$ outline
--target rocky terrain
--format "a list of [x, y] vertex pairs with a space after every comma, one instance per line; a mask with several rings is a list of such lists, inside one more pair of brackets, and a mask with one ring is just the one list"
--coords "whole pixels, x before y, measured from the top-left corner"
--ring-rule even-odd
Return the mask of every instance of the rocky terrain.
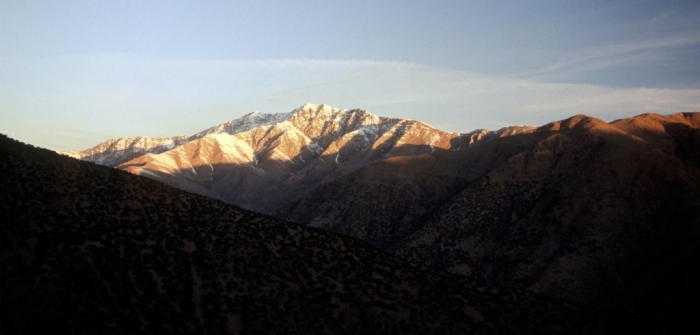
[[398, 334], [551, 334], [601, 333], [607, 329], [597, 328], [610, 320], [548, 297], [498, 286], [406, 262], [355, 239], [279, 220], [167, 186], [162, 183], [25, 145], [2, 136], [0, 140], [0, 281], [0, 333], [5, 334], [50, 333], [102, 334], [149, 333], [195, 333]]
[[418, 121], [380, 117], [363, 110], [343, 110], [324, 105], [307, 104], [289, 113], [272, 114], [252, 113], [240, 118], [208, 129], [188, 137], [184, 136], [163, 139], [141, 138], [113, 139], [88, 150], [64, 154], [162, 181], [179, 188], [257, 211], [268, 212], [288, 203], [307, 191], [348, 174], [371, 163], [394, 157], [407, 157], [449, 150], [459, 150], [502, 136], [531, 131], [532, 127], [514, 127], [495, 132], [481, 130], [466, 134], [443, 132]]
[[700, 113], [665, 115], [648, 114], [609, 123], [582, 115], [548, 124], [531, 133], [503, 137], [464, 151], [450, 151], [378, 162], [318, 188], [276, 211], [276, 215], [298, 222], [360, 238], [403, 258], [496, 283], [540, 293], [638, 317], [651, 325], [686, 324], [698, 311], [700, 266]]
[[685, 324], [699, 309], [690, 307], [700, 299], [700, 291], [695, 284], [700, 278], [700, 113], [681, 113], [669, 115], [646, 114], [609, 123], [583, 114], [539, 127], [510, 127], [495, 131], [479, 130], [464, 134], [442, 132], [417, 121], [382, 118], [361, 110], [340, 110], [325, 106], [307, 105], [288, 114], [252, 114], [192, 136], [193, 140], [161, 153], [154, 152], [114, 165], [119, 168], [163, 181], [174, 186], [316, 228], [356, 237], [403, 259], [504, 286], [531, 291], [638, 319], [643, 330], [666, 324]]

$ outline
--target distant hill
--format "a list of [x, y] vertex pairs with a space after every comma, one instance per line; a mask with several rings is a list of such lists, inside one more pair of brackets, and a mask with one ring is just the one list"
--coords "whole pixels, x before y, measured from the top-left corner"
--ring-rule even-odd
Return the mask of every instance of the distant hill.
[[4, 334], [52, 333], [109, 334], [138, 333], [234, 333], [425, 334], [555, 334], [600, 333], [600, 319], [591, 313], [541, 295], [497, 286], [409, 263], [354, 239], [268, 217], [103, 166], [82, 162], [0, 136], [0, 331]]

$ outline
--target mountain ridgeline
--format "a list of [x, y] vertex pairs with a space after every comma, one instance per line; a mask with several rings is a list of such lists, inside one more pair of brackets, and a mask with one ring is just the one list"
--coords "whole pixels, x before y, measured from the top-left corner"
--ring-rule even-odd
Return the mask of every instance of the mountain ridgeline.
[[463, 135], [440, 131], [418, 121], [379, 117], [363, 110], [343, 110], [324, 105], [307, 104], [289, 113], [271, 114], [251, 113], [239, 119], [213, 127], [191, 136], [180, 136], [169, 138], [127, 138], [111, 140], [86, 151], [64, 153], [77, 158], [121, 169], [165, 182], [173, 186], [257, 211], [268, 212], [288, 203], [307, 191], [355, 171], [372, 163], [394, 157], [406, 157], [446, 150], [466, 148], [480, 141], [512, 133], [533, 130], [529, 127], [506, 129], [499, 132], [479, 131]]
[[397, 157], [378, 162], [319, 187], [273, 212], [279, 217], [360, 238], [405, 259], [511, 287], [524, 289], [598, 308], [637, 316], [653, 324], [683, 324], [699, 311], [694, 307], [700, 296], [700, 289], [696, 284], [700, 278], [700, 113], [665, 116], [643, 115], [610, 123], [581, 115], [548, 124], [532, 132], [497, 138], [465, 150], [439, 152], [412, 157]]
[[341, 110], [322, 105], [306, 105], [287, 114], [252, 114], [191, 136], [170, 139], [121, 139], [118, 151], [105, 144], [73, 155], [168, 183], [179, 188], [312, 227], [356, 237], [400, 258], [471, 278], [546, 295], [639, 319], [642, 329], [665, 324], [677, 325], [693, 318], [697, 309], [689, 308], [700, 299], [700, 289], [695, 285], [700, 279], [700, 113], [681, 113], [670, 115], [645, 114], [608, 123], [582, 114], [539, 127], [508, 127], [496, 131], [480, 130], [464, 134], [444, 132], [417, 121], [378, 117], [362, 110]]
[[412, 334], [596, 334], [609, 328], [598, 328], [605, 319], [561, 301], [525, 291], [498, 286], [404, 261], [356, 239], [275, 219], [118, 170], [62, 156], [48, 150], [35, 148], [0, 136], [0, 299], [0, 333], [7, 334], [69, 333], [84, 334], [161, 334], [165, 333], [238, 334]]

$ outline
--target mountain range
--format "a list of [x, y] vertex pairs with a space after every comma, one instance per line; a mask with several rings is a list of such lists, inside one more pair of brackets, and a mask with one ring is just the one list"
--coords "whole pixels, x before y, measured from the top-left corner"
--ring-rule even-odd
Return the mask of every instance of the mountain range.
[[364, 110], [342, 110], [323, 105], [306, 105], [287, 114], [251, 114], [193, 135], [161, 139], [136, 138], [115, 140], [72, 155], [165, 182], [176, 187], [301, 224], [354, 237], [401, 258], [471, 278], [546, 295], [594, 308], [628, 315], [652, 324], [684, 324], [698, 309], [690, 308], [700, 297], [696, 283], [700, 278], [700, 113], [681, 113], [670, 115], [645, 114], [609, 123], [583, 114], [537, 127], [515, 126], [494, 131], [478, 130], [462, 134], [443, 132], [418, 121], [378, 117]]
[[175, 189], [162, 183], [103, 166], [80, 161], [0, 136], [0, 285], [0, 333], [7, 334], [69, 333], [82, 334], [161, 334], [165, 333], [238, 334], [374, 334], [596, 334], [614, 330], [609, 318], [542, 295], [496, 285], [410, 263], [353, 238], [272, 218], [209, 198]]
[[441, 131], [419, 121], [380, 117], [363, 110], [343, 110], [324, 105], [307, 104], [289, 113], [271, 114], [251, 113], [240, 118], [205, 130], [191, 136], [179, 136], [167, 138], [146, 138], [142, 137], [113, 139], [87, 150], [63, 153], [73, 157], [117, 168], [159, 180], [188, 191], [204, 195], [256, 211], [269, 212], [292, 201], [307, 191], [346, 175], [372, 163], [395, 157], [407, 157], [448, 150], [460, 150], [497, 137], [532, 131], [533, 127], [519, 127], [505, 128], [497, 132], [479, 130], [465, 135]]

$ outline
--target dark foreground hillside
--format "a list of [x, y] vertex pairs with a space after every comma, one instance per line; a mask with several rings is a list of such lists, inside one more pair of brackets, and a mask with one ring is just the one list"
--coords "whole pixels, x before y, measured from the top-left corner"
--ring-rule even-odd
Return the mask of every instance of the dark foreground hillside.
[[346, 333], [459, 334], [600, 333], [599, 322], [592, 314], [555, 300], [525, 292], [493, 286], [407, 263], [356, 240], [266, 217], [123, 172], [65, 157], [0, 137], [0, 318], [1, 334], [64, 333], [120, 334], [125, 333]]

